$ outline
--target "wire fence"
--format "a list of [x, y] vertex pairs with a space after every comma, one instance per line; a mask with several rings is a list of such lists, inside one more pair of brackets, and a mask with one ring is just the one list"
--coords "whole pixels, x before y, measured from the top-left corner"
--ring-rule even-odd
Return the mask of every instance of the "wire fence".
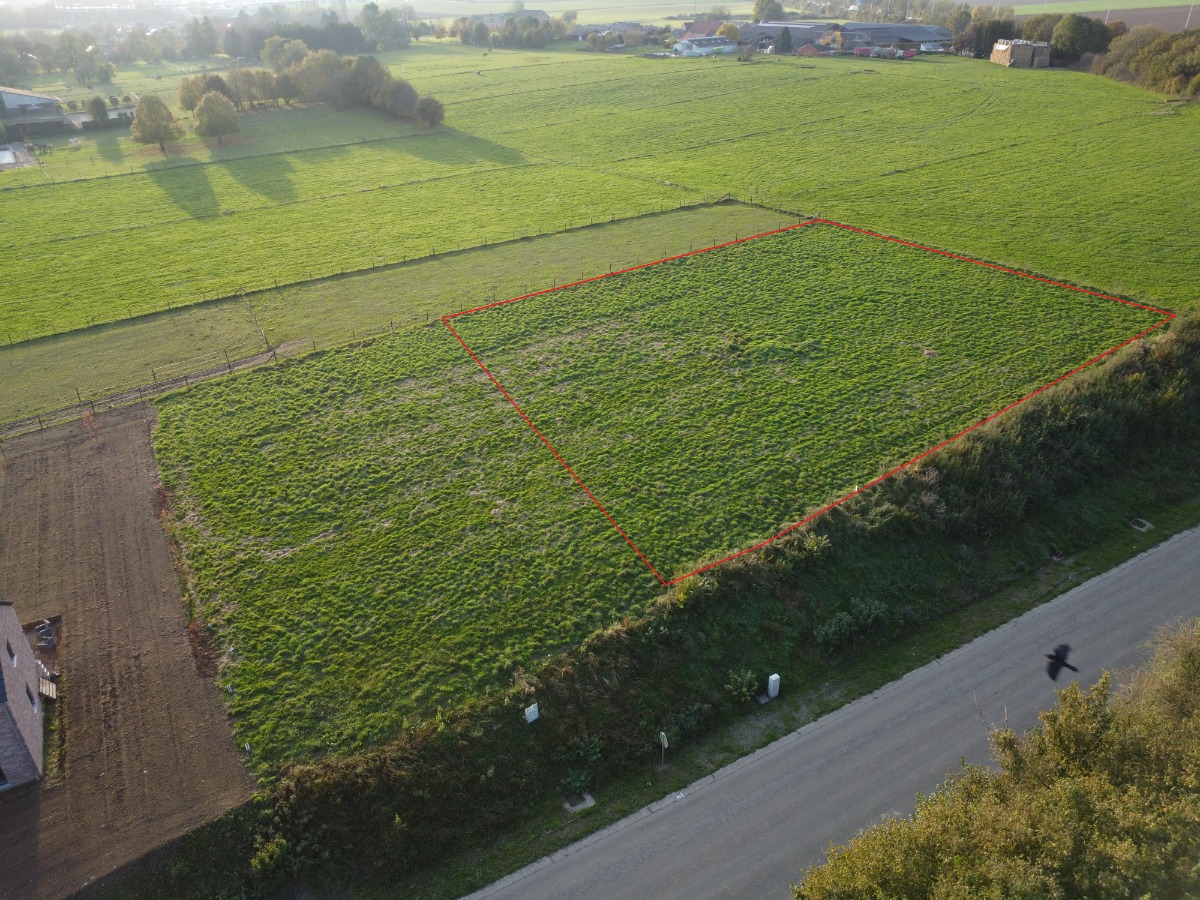
[[[93, 414], [112, 408], [134, 404], [218, 377], [303, 355], [369, 343], [381, 335], [437, 322], [440, 314], [407, 312], [387, 319], [323, 330], [319, 335], [271, 345], [255, 319], [261, 342], [241, 344], [135, 370], [125, 384], [100, 389], [73, 387], [76, 403], [44, 410], [0, 423], [0, 443], [15, 436], [77, 419], [87, 411]], [[778, 213], [784, 218], [780, 227], [814, 217], [772, 205], [760, 198], [740, 199], [729, 194], [685, 207], [692, 208], [735, 202]], [[508, 298], [494, 288], [475, 297], [467, 298], [440, 312], [451, 313]], [[573, 276], [554, 277], [549, 284], [524, 284], [515, 296], [554, 288], [573, 282]], [[748, 232], [715, 237], [710, 241], [698, 241], [689, 251], [753, 236]], [[599, 270], [581, 272], [579, 280], [654, 260], [611, 264]], [[243, 300], [263, 291], [241, 291], [218, 301]], [[482, 248], [477, 246], [443, 252], [456, 253]], [[531, 235], [526, 237], [515, 237], [515, 242], [543, 235]], [[583, 229], [603, 222], [577, 226]]]

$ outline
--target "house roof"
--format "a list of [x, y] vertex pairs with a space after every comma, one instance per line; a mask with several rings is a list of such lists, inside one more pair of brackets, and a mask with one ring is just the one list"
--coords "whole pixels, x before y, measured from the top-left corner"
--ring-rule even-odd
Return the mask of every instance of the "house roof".
[[722, 36], [717, 37], [695, 37], [685, 39], [685, 42], [690, 43], [698, 47], [729, 46], [735, 45], [729, 38]]
[[901, 23], [846, 23], [841, 26], [841, 31], [878, 43], [901, 41], [914, 42], [945, 42], [953, 40], [953, 34], [946, 28], [939, 26], [920, 25]]
[[700, 36], [712, 36], [719, 30], [724, 23], [723, 20], [700, 20], [686, 25], [688, 33]]
[[788, 23], [767, 22], [745, 26], [741, 29], [739, 35], [742, 41], [753, 41], [760, 40], [764, 37], [776, 41], [785, 28], [790, 32], [794, 46], [798, 47], [807, 44], [815, 43], [832, 29], [829, 23]]
[[41, 94], [15, 88], [4, 86], [0, 86], [0, 93], [9, 94], [53, 102], [60, 102], [56, 96]]

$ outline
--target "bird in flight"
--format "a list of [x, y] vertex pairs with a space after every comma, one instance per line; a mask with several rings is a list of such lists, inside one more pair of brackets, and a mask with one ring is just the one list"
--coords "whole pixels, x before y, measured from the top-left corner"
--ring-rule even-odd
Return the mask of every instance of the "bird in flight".
[[1052, 653], [1046, 654], [1046, 658], [1050, 661], [1047, 664], [1047, 672], [1052, 680], [1056, 680], [1060, 671], [1064, 668], [1068, 669], [1073, 672], [1080, 671], [1075, 666], [1071, 665], [1067, 662], [1067, 657], [1070, 651], [1070, 646], [1067, 644], [1061, 644], [1056, 647]]

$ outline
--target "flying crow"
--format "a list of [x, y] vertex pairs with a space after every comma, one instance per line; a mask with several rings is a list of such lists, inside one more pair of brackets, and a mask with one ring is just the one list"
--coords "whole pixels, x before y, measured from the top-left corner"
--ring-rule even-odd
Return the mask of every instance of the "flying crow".
[[1047, 665], [1047, 672], [1052, 680], [1056, 680], [1061, 669], [1066, 668], [1073, 672], [1079, 671], [1075, 666], [1071, 665], [1067, 662], [1067, 657], [1070, 651], [1070, 646], [1067, 644], [1061, 644], [1056, 647], [1052, 653], [1045, 655], [1049, 661]]

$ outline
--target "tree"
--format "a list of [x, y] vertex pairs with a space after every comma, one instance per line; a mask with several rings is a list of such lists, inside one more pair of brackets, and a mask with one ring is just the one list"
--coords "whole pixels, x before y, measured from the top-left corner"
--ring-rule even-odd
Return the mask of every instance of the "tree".
[[240, 130], [239, 117], [233, 103], [224, 95], [214, 91], [204, 94], [195, 109], [197, 124], [195, 129], [197, 134], [204, 136], [217, 136], [219, 143], [223, 143], [223, 136]]
[[1111, 694], [1108, 674], [1086, 692], [1076, 683], [1059, 692], [1057, 707], [1040, 715], [1040, 725], [1020, 738], [1007, 728], [992, 733], [992, 748], [1000, 773], [970, 765], [930, 797], [919, 797], [914, 815], [907, 819], [893, 819], [859, 834], [848, 846], [830, 850], [826, 864], [810, 868], [793, 892], [796, 898], [875, 897], [1194, 897], [1200, 887], [1200, 871], [1196, 868], [1198, 808], [1195, 777], [1200, 768], [1200, 619], [1160, 633], [1152, 659], [1121, 691]]
[[1062, 14], [1045, 13], [1031, 16], [1020, 23], [1020, 35], [1022, 39], [1037, 42], [1050, 43], [1054, 29], [1062, 18]]
[[270, 66], [278, 73], [302, 62], [309, 52], [309, 47], [301, 40], [289, 40], [277, 35], [273, 35], [264, 41], [260, 55], [263, 62]]
[[132, 138], [139, 143], [157, 143], [164, 156], [168, 154], [164, 144], [169, 140], [175, 140], [182, 137], [183, 129], [175, 120], [173, 115], [164, 102], [153, 94], [144, 94], [136, 104], [131, 131]]
[[351, 64], [348, 60], [343, 63], [336, 52], [329, 50], [320, 50], [305, 57], [302, 63], [288, 70], [294, 79], [302, 99], [309, 101], [336, 102], [344, 96], [343, 85], [348, 73], [347, 70]]
[[969, 50], [977, 58], [987, 58], [996, 40], [1016, 38], [1018, 26], [1011, 18], [998, 19], [973, 20], [954, 42], [955, 51]]
[[1135, 62], [1145, 50], [1166, 34], [1159, 27], [1152, 25], [1138, 25], [1125, 34], [1113, 40], [1106, 55], [1096, 60], [1093, 71], [1122, 81], [1136, 82], [1140, 79], [1134, 70]]
[[355, 58], [344, 86], [345, 100], [349, 105], [364, 106], [376, 105], [376, 97], [385, 97], [392, 78], [390, 73], [375, 57], [366, 55]]
[[783, 20], [785, 13], [780, 0], [755, 0], [753, 15], [754, 22], [769, 21], [774, 21]]
[[95, 127], [103, 127], [103, 123], [107, 121], [109, 117], [107, 104], [102, 96], [97, 95], [92, 97], [86, 104], [86, 109], [92, 116], [93, 122], [96, 123]]
[[203, 76], [198, 76], [191, 78], [185, 78], [180, 81], [177, 91], [177, 105], [182, 109], [189, 112], [193, 111], [203, 95]]
[[1063, 59], [1073, 63], [1086, 53], [1101, 53], [1107, 50], [1112, 36], [1102, 21], [1077, 14], [1068, 14], [1054, 28], [1051, 41], [1053, 50]]
[[376, 104], [392, 114], [402, 118], [413, 117], [418, 99], [418, 94], [411, 84], [402, 79], [393, 79], [392, 83], [388, 86], [386, 94]]
[[791, 33], [789, 28], [785, 26], [781, 30], [779, 35], [774, 44], [774, 51], [776, 54], [789, 55], [793, 52], [793, 45]]
[[731, 22], [725, 22], [717, 31], [717, 36], [725, 37], [736, 42], [740, 37], [740, 33], [737, 25]]
[[424, 96], [416, 103], [415, 112], [417, 119], [429, 128], [435, 128], [443, 122], [445, 114], [443, 104], [431, 96]]
[[187, 58], [200, 58], [214, 55], [217, 51], [219, 43], [215, 28], [206, 15], [202, 20], [194, 18], [185, 27], [186, 40], [183, 52]]

